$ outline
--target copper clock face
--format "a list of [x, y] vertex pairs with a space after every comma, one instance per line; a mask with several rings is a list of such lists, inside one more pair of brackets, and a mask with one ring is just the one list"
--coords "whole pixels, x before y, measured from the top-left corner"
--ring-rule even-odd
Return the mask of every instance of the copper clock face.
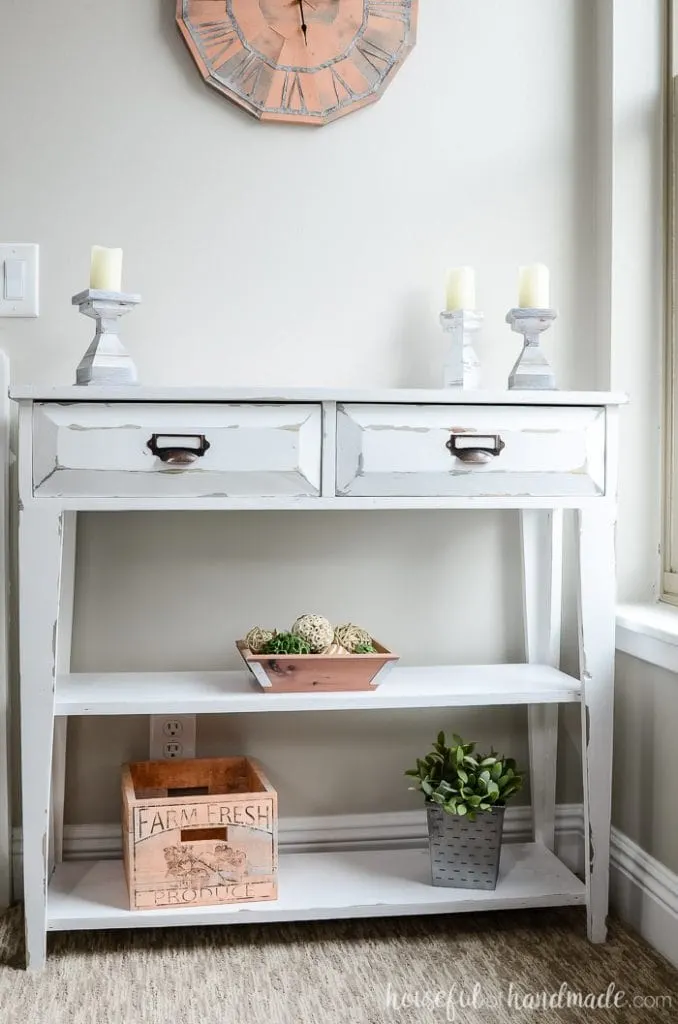
[[378, 99], [415, 43], [418, 0], [178, 0], [177, 20], [182, 33], [206, 81], [260, 119], [324, 124]]

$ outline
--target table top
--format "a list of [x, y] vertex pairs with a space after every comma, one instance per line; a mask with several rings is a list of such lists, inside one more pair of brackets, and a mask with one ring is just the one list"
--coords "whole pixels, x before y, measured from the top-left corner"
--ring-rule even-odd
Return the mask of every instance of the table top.
[[59, 386], [55, 387], [20, 385], [9, 389], [10, 398], [17, 401], [54, 402], [166, 402], [170, 403], [195, 402], [217, 403], [228, 402], [315, 403], [319, 402], [409, 404], [468, 405], [592, 406], [625, 404], [628, 400], [626, 394], [599, 391], [511, 390], [466, 391], [453, 389], [374, 389], [283, 387], [256, 387], [167, 386], [159, 387], [137, 386]]

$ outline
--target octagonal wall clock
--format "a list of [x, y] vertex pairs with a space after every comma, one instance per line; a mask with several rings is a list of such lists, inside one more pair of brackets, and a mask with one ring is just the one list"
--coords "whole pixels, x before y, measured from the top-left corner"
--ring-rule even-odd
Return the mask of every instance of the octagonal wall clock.
[[378, 99], [415, 43], [419, 0], [177, 0], [177, 23], [206, 81], [262, 121], [279, 121], [323, 125]]

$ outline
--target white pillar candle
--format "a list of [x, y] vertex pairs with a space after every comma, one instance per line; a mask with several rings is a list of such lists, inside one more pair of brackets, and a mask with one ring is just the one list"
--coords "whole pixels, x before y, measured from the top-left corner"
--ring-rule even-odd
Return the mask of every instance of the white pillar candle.
[[475, 309], [476, 298], [475, 289], [475, 272], [473, 267], [466, 266], [449, 269], [447, 278], [446, 307], [448, 311], [467, 309], [471, 310]]
[[121, 292], [122, 278], [122, 268], [123, 250], [119, 248], [108, 248], [93, 244], [91, 252], [90, 289], [114, 292]]
[[518, 308], [538, 308], [542, 309], [549, 308], [550, 302], [550, 275], [548, 267], [542, 263], [519, 267], [519, 285]]

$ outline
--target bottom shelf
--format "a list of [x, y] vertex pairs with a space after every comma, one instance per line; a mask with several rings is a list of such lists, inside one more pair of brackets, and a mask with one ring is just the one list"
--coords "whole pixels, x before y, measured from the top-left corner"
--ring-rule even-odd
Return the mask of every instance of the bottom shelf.
[[585, 904], [585, 885], [552, 853], [537, 843], [506, 844], [502, 849], [500, 875], [496, 890], [489, 891], [440, 888], [430, 885], [428, 850], [374, 850], [355, 852], [307, 853], [281, 853], [279, 867], [279, 900], [223, 906], [129, 911], [122, 861], [66, 862], [58, 866], [50, 883], [48, 897], [48, 930], [64, 930], [214, 924], [230, 924], [429, 914]]

